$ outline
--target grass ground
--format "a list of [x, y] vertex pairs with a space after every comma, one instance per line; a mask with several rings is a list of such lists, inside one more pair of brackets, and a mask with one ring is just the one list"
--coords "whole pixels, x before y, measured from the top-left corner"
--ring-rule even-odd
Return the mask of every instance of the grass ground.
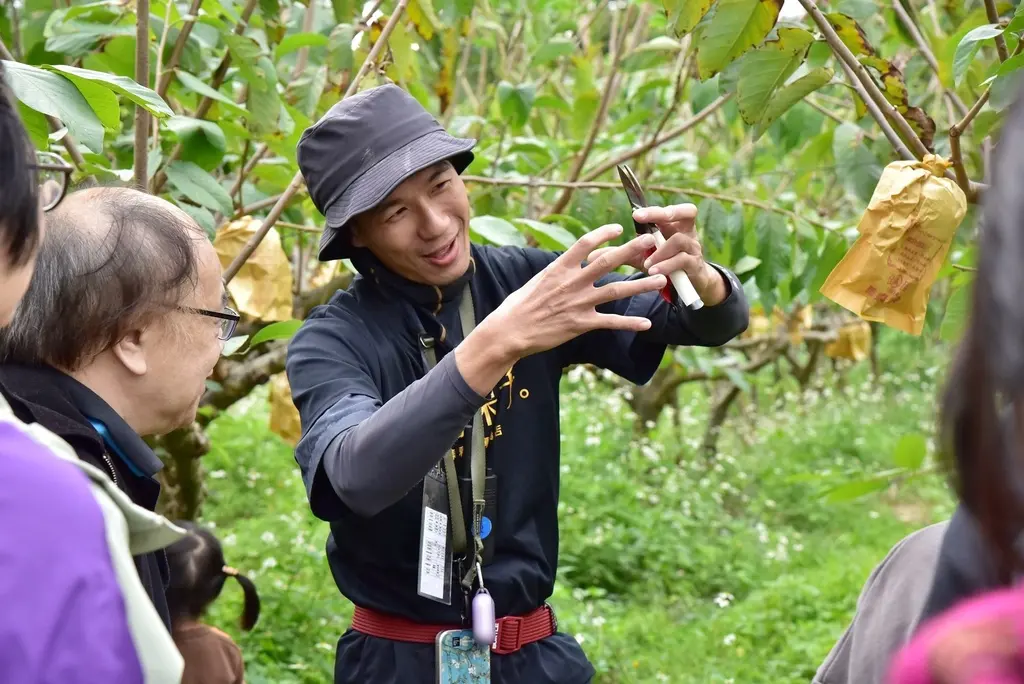
[[[625, 390], [608, 390], [594, 375], [577, 369], [564, 381], [560, 580], [553, 600], [562, 628], [576, 635], [599, 671], [597, 682], [807, 683], [849, 620], [863, 581], [892, 545], [909, 532], [948, 515], [952, 503], [940, 479], [932, 475], [853, 502], [825, 503], [820, 495], [831, 487], [889, 467], [896, 440], [910, 432], [930, 434], [942, 354], [898, 338], [883, 345], [884, 374], [875, 381], [864, 364], [849, 371], [841, 388], [830, 373], [823, 373], [820, 387], [802, 394], [787, 379], [778, 384], [767, 371], [722, 432], [718, 457], [708, 463], [696, 456], [709, 403], [704, 386], [687, 387], [676, 415], [666, 414], [644, 439], [635, 438]], [[329, 682], [335, 642], [346, 626], [352, 607], [338, 594], [323, 556], [327, 527], [311, 516], [290, 447], [268, 431], [265, 396], [257, 394], [211, 426], [212, 451], [204, 460], [210, 492], [201, 521], [214, 527], [226, 545], [229, 563], [250, 572], [260, 588], [264, 609], [256, 630], [244, 635], [236, 627], [241, 592], [230, 584], [209, 620], [234, 635], [244, 649], [248, 682]]]

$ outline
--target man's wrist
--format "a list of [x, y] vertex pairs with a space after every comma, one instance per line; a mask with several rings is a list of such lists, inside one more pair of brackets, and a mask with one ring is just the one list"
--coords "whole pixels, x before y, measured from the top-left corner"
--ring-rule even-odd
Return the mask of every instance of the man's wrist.
[[499, 330], [496, 321], [486, 319], [455, 349], [456, 365], [467, 384], [481, 396], [486, 396], [521, 356], [515, 342], [515, 336], [509, 331]]
[[714, 306], [723, 302], [729, 296], [729, 285], [726, 281], [726, 276], [710, 263], [705, 261], [704, 266], [706, 274], [704, 281], [705, 285], [698, 293], [705, 306]]

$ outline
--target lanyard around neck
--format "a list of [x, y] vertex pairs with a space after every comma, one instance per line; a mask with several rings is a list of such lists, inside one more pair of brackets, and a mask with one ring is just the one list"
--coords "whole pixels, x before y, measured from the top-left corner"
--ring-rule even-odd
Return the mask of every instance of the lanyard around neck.
[[[483, 549], [481, 529], [485, 500], [484, 494], [486, 461], [482, 414], [478, 409], [474, 414], [472, 426], [470, 452], [471, 464], [472, 530], [474, 546], [474, 559], [462, 584], [468, 589], [472, 584]], [[453, 549], [456, 554], [462, 554], [468, 550], [465, 521], [454, 462], [454, 449], [450, 449], [443, 460], [453, 532]], [[459, 309], [463, 341], [475, 327], [474, 307], [470, 286], [466, 283]], [[433, 340], [425, 340], [423, 345], [428, 371], [436, 366], [437, 360]]]

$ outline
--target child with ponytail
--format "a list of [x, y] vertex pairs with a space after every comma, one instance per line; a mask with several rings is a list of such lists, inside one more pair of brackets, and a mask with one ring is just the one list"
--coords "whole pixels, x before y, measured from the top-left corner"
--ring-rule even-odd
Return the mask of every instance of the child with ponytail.
[[226, 564], [220, 541], [208, 530], [189, 522], [178, 522], [188, 533], [186, 537], [167, 548], [170, 582], [166, 593], [172, 622], [172, 636], [185, 661], [182, 684], [244, 684], [244, 665], [240, 648], [227, 634], [203, 623], [201, 619], [210, 605], [218, 598], [228, 577], [234, 578], [241, 585], [244, 595], [244, 607], [240, 622], [242, 630], [251, 630], [259, 617], [260, 601], [255, 587], [251, 580]]

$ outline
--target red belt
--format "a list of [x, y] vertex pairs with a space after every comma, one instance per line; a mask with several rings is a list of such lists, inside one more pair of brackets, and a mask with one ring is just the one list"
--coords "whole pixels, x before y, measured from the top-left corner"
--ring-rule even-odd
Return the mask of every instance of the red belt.
[[[435, 644], [436, 636], [442, 631], [460, 628], [446, 625], [434, 625], [418, 623], [397, 616], [389, 615], [357, 606], [354, 611], [351, 627], [355, 630], [375, 637], [397, 641], [431, 644]], [[557, 622], [553, 611], [547, 604], [523, 616], [507, 616], [496, 620], [496, 641], [490, 649], [496, 654], [503, 655], [518, 651], [522, 646], [551, 636], [557, 631]]]

